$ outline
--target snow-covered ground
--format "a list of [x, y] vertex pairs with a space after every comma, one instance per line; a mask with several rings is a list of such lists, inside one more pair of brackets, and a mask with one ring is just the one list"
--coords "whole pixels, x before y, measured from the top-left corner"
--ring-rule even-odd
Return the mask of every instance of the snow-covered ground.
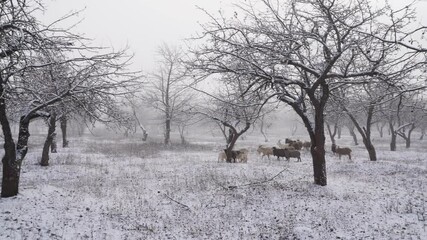
[[[37, 164], [41, 154], [41, 141], [32, 145], [23, 165], [19, 196], [0, 200], [0, 239], [325, 239], [427, 239], [427, 150], [427, 141], [421, 142], [414, 140], [414, 148], [391, 152], [387, 150], [387, 139], [377, 149], [379, 161], [370, 163], [362, 146], [353, 147], [353, 160], [342, 159], [327, 153], [328, 186], [322, 187], [313, 184], [311, 157], [308, 152], [302, 152], [302, 162], [260, 159], [255, 150], [261, 139], [247, 138], [238, 145], [251, 148], [248, 164], [217, 163], [220, 142], [208, 142], [202, 139], [190, 148], [176, 147], [165, 149], [159, 144], [138, 142], [138, 140], [104, 140], [87, 137], [83, 140], [71, 139], [71, 147], [66, 149], [60, 148], [58, 153], [51, 155], [51, 167], [42, 167]], [[347, 138], [347, 146], [352, 146]]]

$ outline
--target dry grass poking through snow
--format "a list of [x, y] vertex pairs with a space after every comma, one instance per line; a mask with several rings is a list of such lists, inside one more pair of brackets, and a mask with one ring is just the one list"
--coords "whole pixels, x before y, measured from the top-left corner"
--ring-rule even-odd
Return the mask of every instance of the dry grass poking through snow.
[[[315, 186], [312, 182], [312, 168], [309, 154], [303, 151], [302, 162], [269, 160], [262, 160], [251, 151], [248, 164], [217, 163], [217, 153], [213, 145], [195, 145], [164, 148], [161, 144], [147, 143], [126, 140], [109, 142], [90, 139], [86, 139], [81, 144], [74, 143], [70, 149], [59, 149], [59, 153], [52, 155], [51, 166], [44, 168], [37, 165], [37, 159], [41, 149], [31, 149], [24, 163], [20, 195], [14, 198], [0, 199], [0, 239], [427, 239], [427, 201], [426, 197], [427, 153], [413, 151], [399, 152], [379, 152], [380, 162], [368, 162], [361, 147], [354, 150], [355, 161], [341, 160], [328, 153], [328, 187]], [[270, 178], [285, 170], [272, 180]]]

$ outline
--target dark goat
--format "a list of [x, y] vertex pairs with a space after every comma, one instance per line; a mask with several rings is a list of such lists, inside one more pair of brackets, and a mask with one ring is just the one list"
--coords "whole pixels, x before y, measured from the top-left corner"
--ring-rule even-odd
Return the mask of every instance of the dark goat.
[[273, 155], [276, 156], [277, 156], [278, 160], [282, 157], [286, 158], [289, 162], [290, 158], [297, 158], [297, 161], [301, 161], [300, 152], [296, 150], [282, 149], [278, 149], [274, 147], [273, 148]]
[[297, 158], [297, 161], [301, 162], [300, 152], [297, 150], [284, 149], [285, 151], [285, 156], [289, 162], [290, 157], [291, 158]]
[[331, 149], [333, 153], [337, 153], [339, 155], [339, 159], [341, 159], [341, 156], [344, 155], [348, 155], [348, 156], [351, 161], [351, 154], [352, 150], [349, 148], [348, 147], [342, 148], [339, 147], [334, 144], [333, 143]]
[[286, 159], [285, 150], [286, 149], [282, 149], [274, 147], [272, 148], [273, 152], [273, 155], [276, 156], [277, 156], [277, 160], [280, 160], [280, 157], [285, 157]]
[[277, 160], [280, 160], [280, 157], [285, 157], [285, 150], [283, 149], [279, 149], [275, 147], [272, 148], [273, 151], [273, 155], [276, 156], [277, 156]]

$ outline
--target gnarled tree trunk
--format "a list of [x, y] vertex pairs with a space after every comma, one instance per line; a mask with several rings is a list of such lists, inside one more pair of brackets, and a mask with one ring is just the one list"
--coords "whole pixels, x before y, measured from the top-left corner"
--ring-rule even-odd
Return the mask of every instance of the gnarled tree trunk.
[[335, 137], [337, 133], [338, 127], [336, 123], [334, 125], [334, 130], [332, 131], [329, 123], [327, 121], [326, 124], [327, 128], [332, 144], [336, 144], [335, 139]]
[[224, 122], [222, 124], [226, 127], [230, 128], [229, 129], [229, 135], [227, 139], [227, 147], [225, 150], [226, 155], [227, 157], [226, 162], [230, 163], [234, 162], [234, 159], [232, 159], [232, 155], [231, 153], [238, 138], [250, 128], [250, 123], [248, 122], [246, 123], [245, 128], [244, 128], [239, 132], [237, 132], [236, 128], [231, 125]]
[[325, 153], [325, 133], [324, 124], [325, 126], [324, 113], [325, 105], [328, 99], [330, 94], [328, 85], [322, 82], [321, 87], [322, 94], [320, 99], [318, 99], [314, 91], [307, 91], [314, 108], [314, 127], [308, 118], [305, 111], [301, 107], [296, 104], [291, 104], [291, 106], [301, 118], [310, 136], [311, 142], [312, 143], [310, 151], [311, 151], [313, 167], [314, 183], [321, 186], [326, 186], [327, 184], [326, 164]]
[[185, 126], [186, 128], [185, 124], [178, 124], [178, 129], [180, 134], [181, 144], [183, 145], [187, 144], [187, 142], [185, 138]]
[[362, 137], [363, 142], [368, 153], [369, 157], [371, 161], [375, 161], [377, 160], [376, 151], [371, 139], [371, 131], [372, 121], [374, 110], [375, 104], [371, 104], [368, 108], [367, 111], [366, 128], [364, 127], [362, 128], [359, 124], [356, 119], [345, 107], [346, 106], [342, 106], [345, 111]]
[[356, 145], [357, 147], [358, 143], [357, 135], [355, 134], [354, 127], [355, 126], [351, 127], [349, 125], [348, 130], [349, 128], [349, 132], [353, 139], [354, 145]]
[[[21, 117], [20, 122], [19, 128], [18, 141], [16, 145], [16, 152], [13, 140], [11, 136], [9, 124], [5, 115], [1, 114], [6, 112], [1, 110], [0, 110], [3, 132], [5, 136], [5, 150], [5, 155], [2, 160], [3, 164], [3, 171], [2, 188], [1, 197], [10, 197], [15, 196], [18, 194], [20, 175], [20, 173], [22, 162], [28, 150], [28, 140], [30, 135], [29, 130], [29, 124], [31, 119], [38, 117], [38, 114], [32, 114], [25, 116]], [[7, 138], [6, 136], [10, 134]]]
[[390, 144], [390, 151], [396, 151], [397, 147], [396, 144], [397, 146], [396, 142], [397, 138], [397, 134], [394, 129], [393, 122], [391, 121], [389, 121], [389, 126], [391, 139]]
[[63, 114], [60, 118], [60, 125], [62, 136], [62, 144], [63, 148], [64, 148], [68, 147], [68, 143], [69, 143], [67, 139], [67, 118], [65, 114]]
[[52, 144], [55, 133], [56, 127], [56, 115], [55, 111], [51, 111], [51, 114], [48, 120], [48, 132], [47, 137], [45, 141], [42, 153], [42, 156], [40, 164], [42, 166], [48, 166], [49, 164], [49, 150]]
[[319, 106], [316, 110], [315, 120], [314, 141], [312, 140], [311, 153], [313, 162], [314, 180], [315, 184], [323, 186], [327, 185], [326, 165], [325, 152], [325, 135], [324, 126], [323, 107]]
[[166, 145], [170, 145], [170, 139], [171, 125], [171, 121], [169, 117], [168, 116], [167, 114], [165, 122], [165, 135], [164, 144]]
[[18, 186], [19, 182], [20, 166], [17, 166], [16, 161], [16, 154], [15, 143], [12, 137], [12, 133], [9, 122], [6, 115], [6, 108], [5, 99], [1, 97], [3, 95], [3, 91], [2, 84], [0, 84], [0, 120], [4, 137], [4, 155], [2, 159], [3, 172], [2, 181], [1, 197], [9, 197], [14, 196], [18, 194]]

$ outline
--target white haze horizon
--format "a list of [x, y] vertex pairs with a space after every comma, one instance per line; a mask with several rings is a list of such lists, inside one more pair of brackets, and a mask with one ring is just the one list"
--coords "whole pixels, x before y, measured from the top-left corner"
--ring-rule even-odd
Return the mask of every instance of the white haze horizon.
[[[233, 4], [245, 1], [179, 0], [144, 0], [138, 1], [124, 0], [120, 2], [107, 0], [106, 1], [94, 0], [89, 1], [81, 0], [70, 1], [62, 0], [51, 0], [44, 3], [46, 8], [42, 20], [50, 23], [73, 11], [81, 11], [77, 17], [65, 22], [66, 27], [79, 23], [71, 30], [93, 40], [94, 45], [122, 49], [128, 46], [130, 51], [134, 56], [132, 68], [146, 72], [150, 72], [155, 68], [156, 58], [156, 52], [162, 43], [178, 46], [184, 46], [184, 40], [193, 37], [202, 30], [200, 25], [210, 20], [209, 14], [215, 17], [219, 17], [219, 11], [226, 15], [234, 13]], [[422, 11], [427, 8], [427, 1], [415, 1], [417, 14], [420, 23], [427, 25], [427, 18]], [[414, 1], [408, 0], [390, 0], [389, 3], [396, 9]], [[375, 1], [379, 4], [384, 1]]]

